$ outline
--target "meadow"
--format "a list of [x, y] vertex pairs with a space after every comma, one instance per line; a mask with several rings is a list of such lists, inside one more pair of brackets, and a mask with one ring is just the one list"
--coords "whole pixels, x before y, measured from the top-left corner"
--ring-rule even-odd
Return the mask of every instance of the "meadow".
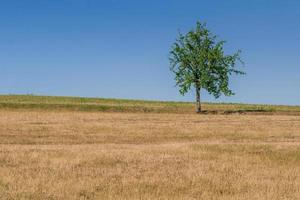
[[236, 199], [268, 199], [272, 200], [291, 199], [300, 199], [300, 106], [251, 105], [245, 104], [218, 104], [204, 103], [203, 107], [206, 112], [200, 115], [194, 113], [194, 104], [187, 102], [171, 102], [86, 98], [26, 96], [0, 96], [0, 199], [64, 199], [68, 200], [75, 199], [219, 199], [223, 200]]

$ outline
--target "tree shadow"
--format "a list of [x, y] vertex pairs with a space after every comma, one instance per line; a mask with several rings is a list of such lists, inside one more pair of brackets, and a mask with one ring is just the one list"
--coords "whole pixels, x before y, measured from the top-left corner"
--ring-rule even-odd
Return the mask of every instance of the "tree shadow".
[[270, 113], [275, 112], [271, 110], [257, 109], [242, 109], [240, 110], [226, 110], [222, 111], [218, 110], [204, 110], [199, 113], [200, 114], [224, 114], [228, 115], [233, 114], [247, 114], [264, 113]]

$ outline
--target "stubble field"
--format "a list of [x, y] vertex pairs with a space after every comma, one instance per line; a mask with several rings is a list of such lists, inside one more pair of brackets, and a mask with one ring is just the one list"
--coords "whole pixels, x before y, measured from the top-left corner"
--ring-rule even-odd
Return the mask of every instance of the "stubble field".
[[218, 114], [198, 115], [190, 113], [97, 112], [93, 111], [85, 112], [65, 110], [20, 109], [3, 108], [0, 111], [0, 199], [140, 199], [273, 199], [300, 199], [300, 115], [279, 114]]

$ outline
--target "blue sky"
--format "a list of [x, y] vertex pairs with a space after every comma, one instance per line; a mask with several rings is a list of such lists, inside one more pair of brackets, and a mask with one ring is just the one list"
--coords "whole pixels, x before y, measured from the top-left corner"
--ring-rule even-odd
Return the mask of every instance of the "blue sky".
[[253, 0], [249, 1], [233, 0], [166, 0], [162, 1], [156, 0], [112, 0], [108, 1], [84, 0], [11, 0], [0, 2], [0, 94], [29, 94], [75, 96], [126, 98], [189, 101], [194, 101], [194, 92], [182, 97], [179, 93], [169, 68], [168, 53], [172, 44], [177, 36], [178, 30], [185, 32], [194, 27], [197, 20], [206, 21], [209, 28], [222, 39], [227, 39], [226, 50], [229, 54], [241, 48], [247, 76], [231, 78], [231, 87], [237, 95], [230, 97], [222, 97], [216, 101], [204, 91], [202, 95], [204, 101], [281, 104], [300, 105], [300, 0]]

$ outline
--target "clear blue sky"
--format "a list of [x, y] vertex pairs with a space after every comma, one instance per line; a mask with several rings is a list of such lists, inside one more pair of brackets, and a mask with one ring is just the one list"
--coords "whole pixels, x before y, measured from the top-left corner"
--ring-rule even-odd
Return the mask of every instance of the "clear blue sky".
[[173, 75], [169, 72], [168, 52], [177, 35], [179, 29], [184, 33], [194, 26], [197, 20], [206, 21], [209, 28], [223, 39], [228, 41], [226, 47], [228, 53], [239, 49], [243, 50], [242, 57], [246, 64], [245, 69], [247, 76], [232, 78], [231, 85], [237, 95], [230, 97], [225, 97], [215, 100], [204, 92], [202, 96], [204, 101], [210, 101], [283, 104], [300, 105], [300, 0], [253, 0], [249, 1], [233, 0], [134, 0], [109, 0], [105, 1], [87, 0], [10, 0], [1, 2], [0, 9], [0, 94], [28, 94], [103, 97], [169, 100], [190, 101], [194, 100], [194, 94], [190, 93], [184, 97], [180, 96], [174, 85]]

